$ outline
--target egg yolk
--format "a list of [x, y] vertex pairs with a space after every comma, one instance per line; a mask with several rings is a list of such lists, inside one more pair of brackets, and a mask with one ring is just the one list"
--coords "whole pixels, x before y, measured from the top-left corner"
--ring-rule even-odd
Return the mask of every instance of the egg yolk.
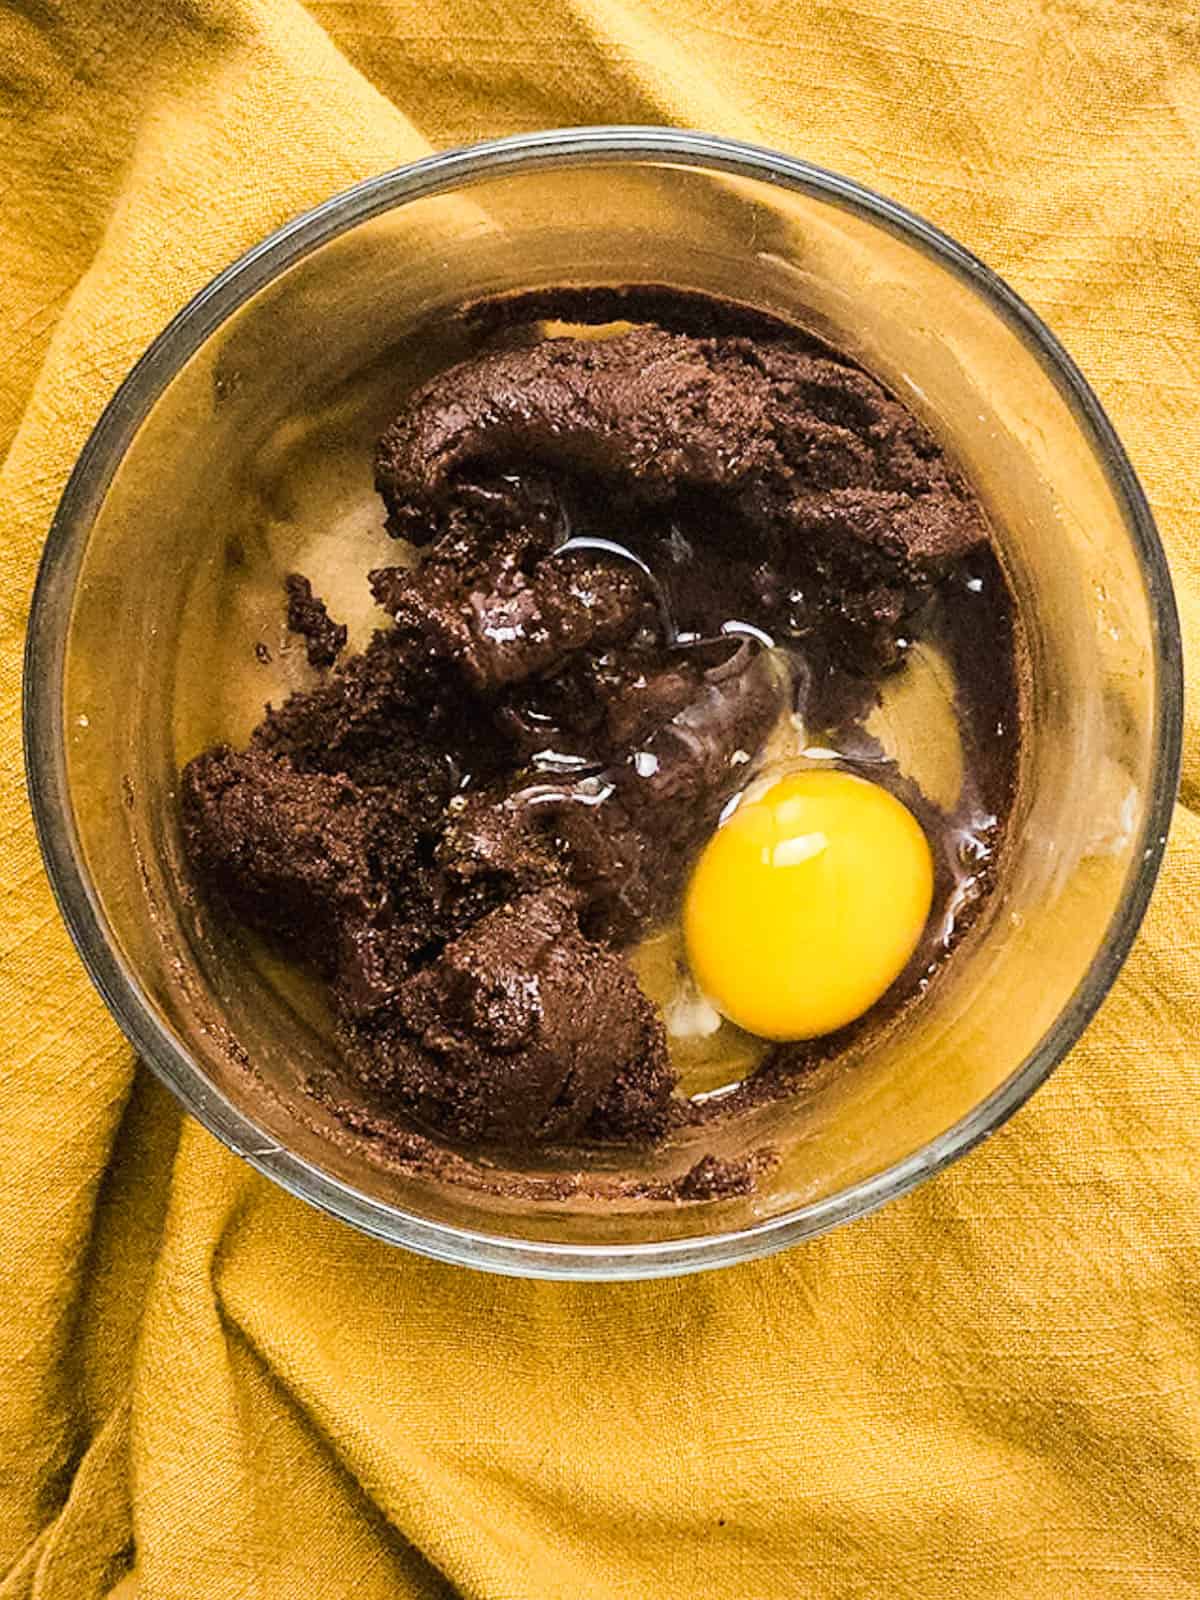
[[743, 800], [709, 841], [693, 872], [684, 902], [684, 935], [689, 963], [697, 985], [727, 1018], [752, 1034], [775, 1040], [807, 1039], [840, 1028], [871, 1008], [901, 972], [917, 945], [930, 912], [933, 889], [933, 862], [924, 832], [903, 804], [882, 787], [840, 770], [809, 770], [781, 779], [758, 797]]

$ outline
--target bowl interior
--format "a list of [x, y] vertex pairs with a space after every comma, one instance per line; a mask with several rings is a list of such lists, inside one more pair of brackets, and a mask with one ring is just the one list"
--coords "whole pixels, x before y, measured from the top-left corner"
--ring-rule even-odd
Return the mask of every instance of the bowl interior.
[[[161, 349], [108, 429], [129, 439], [109, 479], [102, 459], [66, 509], [72, 552], [44, 582], [38, 604], [61, 640], [61, 742], [42, 802], [56, 786], [94, 916], [104, 930], [120, 1011], [143, 1007], [139, 1041], [202, 1116], [286, 1182], [392, 1236], [470, 1260], [472, 1232], [524, 1246], [598, 1251], [610, 1265], [628, 1248], [725, 1235], [789, 1219], [800, 1232], [877, 1174], [940, 1164], [952, 1132], [1035, 1062], [1041, 1075], [1111, 977], [1111, 952], [1136, 883], [1158, 859], [1151, 828], [1162, 790], [1163, 596], [1151, 592], [1115, 466], [1046, 349], [951, 258], [818, 184], [790, 188], [738, 161], [720, 165], [679, 153], [476, 164], [396, 186], [342, 233], [350, 208], [258, 264], [196, 310], [176, 349], [209, 330], [183, 364]], [[534, 1202], [411, 1174], [323, 1118], [301, 1086], [336, 1061], [316, 988], [243, 935], [214, 921], [193, 891], [179, 845], [175, 809], [178, 766], [214, 739], [244, 740], [265, 702], [306, 680], [299, 650], [284, 648], [279, 586], [286, 571], [304, 570], [360, 643], [382, 619], [366, 597], [365, 572], [395, 557], [371, 483], [373, 442], [405, 391], [459, 350], [448, 314], [483, 296], [568, 283], [633, 283], [706, 290], [773, 310], [850, 350], [926, 418], [974, 483], [992, 521], [1021, 612], [1033, 667], [1025, 711], [1022, 797], [1001, 884], [971, 936], [903, 1027], [816, 1077], [806, 1092], [646, 1157], [603, 1157], [620, 1174], [677, 1174], [708, 1149], [732, 1155], [770, 1141], [783, 1159], [755, 1196], [709, 1204]]]

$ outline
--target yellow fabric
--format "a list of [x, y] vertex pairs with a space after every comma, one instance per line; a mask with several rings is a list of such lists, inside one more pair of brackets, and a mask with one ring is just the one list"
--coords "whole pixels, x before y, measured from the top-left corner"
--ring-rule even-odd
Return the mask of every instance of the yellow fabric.
[[67, 472], [101, 406], [152, 334], [212, 273], [277, 224], [342, 186], [438, 146], [552, 124], [615, 120], [698, 126], [759, 139], [840, 169], [910, 203], [986, 257], [1048, 317], [1094, 381], [1142, 473], [1169, 548], [1194, 661], [1200, 661], [1200, 216], [1200, 26], [1184, 0], [313, 0], [12, 0], [0, 10], [0, 669], [2, 673], [0, 1213], [0, 1598], [40, 1600], [446, 1596], [509, 1600], [886, 1597], [1176, 1600], [1200, 1593], [1200, 715], [1190, 702], [1183, 792], [1159, 894], [1125, 975], [1082, 1045], [1013, 1124], [953, 1170], [871, 1219], [763, 1264], [688, 1280], [614, 1289], [500, 1281], [431, 1265], [366, 1240], [277, 1193], [177, 1114], [134, 1064], [73, 956], [41, 873], [21, 785], [16, 709], [21, 629], [40, 545]]

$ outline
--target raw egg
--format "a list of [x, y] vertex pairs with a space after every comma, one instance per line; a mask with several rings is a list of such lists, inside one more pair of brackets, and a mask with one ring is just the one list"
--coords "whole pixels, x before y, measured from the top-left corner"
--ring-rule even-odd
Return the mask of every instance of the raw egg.
[[830, 1032], [862, 1015], [883, 995], [914, 953], [929, 915], [933, 891], [933, 863], [927, 839], [911, 812], [885, 788], [842, 770], [807, 770], [783, 778], [737, 806], [707, 844], [693, 872], [685, 898], [683, 920], [688, 961], [697, 984], [724, 1016], [750, 1033], [774, 1040], [806, 1039]]

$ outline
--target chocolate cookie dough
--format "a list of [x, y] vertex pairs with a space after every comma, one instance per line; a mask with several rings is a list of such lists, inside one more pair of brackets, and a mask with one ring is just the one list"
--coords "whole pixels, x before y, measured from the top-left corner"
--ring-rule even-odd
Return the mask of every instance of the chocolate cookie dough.
[[[421, 546], [433, 543], [435, 559], [408, 588], [411, 606], [429, 616], [437, 612], [442, 576], [439, 549], [477, 546], [477, 529], [503, 515], [519, 531], [493, 572], [468, 574], [474, 605], [455, 605], [471, 672], [479, 671], [471, 648], [510, 622], [519, 627], [521, 599], [509, 599], [510, 616], [493, 615], [487, 597], [510, 563], [537, 560], [556, 530], [598, 527], [610, 537], [650, 521], [665, 530], [677, 523], [676, 566], [682, 557], [692, 591], [735, 575], [764, 627], [808, 638], [846, 666], [870, 672], [895, 662], [899, 639], [939, 574], [987, 538], [977, 504], [922, 424], [863, 371], [805, 338], [697, 337], [644, 327], [612, 340], [548, 340], [533, 348], [495, 352], [445, 372], [416, 395], [379, 442], [376, 479], [393, 533]], [[597, 609], [565, 607], [576, 625], [548, 618], [545, 639], [530, 658], [539, 670], [585, 642], [589, 622], [606, 639], [620, 636], [620, 600], [615, 596]]]
[[978, 504], [924, 427], [861, 368], [804, 333], [765, 321], [751, 333], [734, 318], [730, 329], [692, 333], [657, 322], [611, 338], [521, 339], [446, 370], [409, 397], [377, 446], [376, 477], [390, 532], [421, 551], [421, 560], [371, 572], [371, 593], [390, 618], [364, 650], [331, 669], [347, 638], [301, 575], [287, 578], [287, 616], [322, 679], [266, 714], [245, 750], [213, 747], [187, 763], [180, 786], [183, 841], [200, 882], [232, 912], [325, 977], [348, 1071], [384, 1113], [457, 1142], [514, 1148], [604, 1139], [646, 1144], [662, 1137], [679, 1108], [663, 1025], [622, 951], [675, 910], [694, 855], [755, 766], [779, 719], [795, 709], [829, 726], [835, 705], [864, 700], [920, 633], [933, 595], [988, 541]]
[[310, 665], [320, 668], [330, 666], [346, 643], [348, 631], [345, 625], [335, 623], [329, 616], [324, 602], [314, 595], [310, 581], [301, 574], [291, 573], [285, 580], [287, 599], [287, 625], [289, 630], [305, 637], [307, 658]]

